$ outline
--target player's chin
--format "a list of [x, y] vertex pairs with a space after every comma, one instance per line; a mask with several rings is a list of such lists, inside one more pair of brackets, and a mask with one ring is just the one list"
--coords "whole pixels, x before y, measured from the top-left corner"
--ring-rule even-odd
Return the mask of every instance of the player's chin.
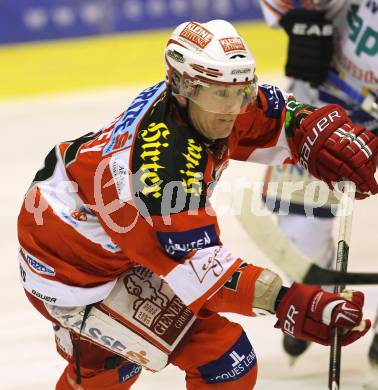
[[218, 138], [223, 138], [227, 137], [231, 134], [235, 120], [235, 118], [217, 118], [215, 122], [215, 126], [214, 127], [216, 130]]

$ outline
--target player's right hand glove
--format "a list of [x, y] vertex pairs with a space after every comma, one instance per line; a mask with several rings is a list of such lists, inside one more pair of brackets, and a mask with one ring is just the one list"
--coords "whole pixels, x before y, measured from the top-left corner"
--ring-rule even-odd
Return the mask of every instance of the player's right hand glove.
[[301, 9], [293, 9], [284, 15], [280, 20], [280, 24], [285, 30], [289, 38], [289, 43], [287, 61], [285, 69], [286, 75], [295, 78], [310, 82], [312, 86], [316, 87], [326, 79], [333, 52], [333, 26], [331, 22], [326, 19], [324, 11]]
[[285, 333], [296, 338], [312, 341], [324, 345], [329, 345], [331, 336], [331, 327], [343, 327], [342, 345], [347, 345], [355, 341], [364, 335], [370, 329], [371, 325], [370, 320], [362, 320], [362, 309], [364, 302], [364, 293], [357, 291], [347, 291], [343, 292], [342, 296], [327, 292], [318, 287], [295, 283], [286, 292], [277, 306], [276, 313], [278, 320], [275, 327], [279, 328]]

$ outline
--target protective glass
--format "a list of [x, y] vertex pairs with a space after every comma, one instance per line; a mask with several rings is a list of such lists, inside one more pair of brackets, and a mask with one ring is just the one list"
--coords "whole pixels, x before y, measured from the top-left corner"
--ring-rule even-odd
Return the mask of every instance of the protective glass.
[[209, 82], [203, 81], [196, 78], [188, 78], [184, 80], [180, 93], [183, 96], [189, 99], [203, 110], [208, 112], [221, 114], [236, 115], [251, 109], [252, 103], [256, 100], [257, 90], [257, 76], [255, 76], [253, 80], [244, 83], [232, 84]]

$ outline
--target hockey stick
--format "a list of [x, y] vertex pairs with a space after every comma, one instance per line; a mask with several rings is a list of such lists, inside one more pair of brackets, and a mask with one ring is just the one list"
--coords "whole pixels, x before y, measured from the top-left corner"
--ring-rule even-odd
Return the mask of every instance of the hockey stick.
[[241, 211], [237, 218], [247, 233], [253, 240], [258, 247], [266, 256], [283, 270], [287, 274], [296, 281], [308, 284], [319, 285], [331, 285], [346, 284], [350, 285], [367, 284], [378, 284], [378, 273], [345, 273], [338, 271], [325, 269], [317, 265], [299, 251], [284, 234], [274, 221], [272, 215], [258, 216], [251, 211], [251, 202], [260, 199], [260, 195], [254, 197], [251, 189], [245, 189], [242, 195], [242, 202]]
[[365, 96], [361, 93], [348, 84], [342, 79], [339, 76], [334, 70], [329, 70], [327, 81], [332, 84], [343, 92], [355, 103], [360, 105], [362, 110], [370, 114], [373, 118], [378, 119], [378, 99], [377, 95], [370, 91], [367, 92], [369, 93]]
[[[344, 193], [339, 205], [341, 214], [339, 221], [339, 228], [337, 249], [336, 262], [336, 270], [346, 273], [347, 272], [349, 249], [351, 234], [351, 228], [353, 216], [353, 203], [355, 196], [356, 186], [351, 182], [346, 182], [344, 186]], [[340, 386], [341, 354], [341, 329], [334, 327], [332, 331], [329, 366], [329, 390], [338, 390]], [[339, 295], [345, 288], [345, 285], [337, 285], [334, 289], [334, 293]]]

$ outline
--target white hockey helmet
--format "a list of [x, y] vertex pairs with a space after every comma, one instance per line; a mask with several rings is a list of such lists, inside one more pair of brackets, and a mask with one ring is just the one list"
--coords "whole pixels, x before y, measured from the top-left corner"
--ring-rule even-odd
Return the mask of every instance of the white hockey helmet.
[[243, 39], [229, 22], [222, 20], [213, 20], [206, 23], [200, 23], [192, 21], [180, 24], [173, 32], [165, 49], [166, 79], [168, 86], [173, 94], [184, 96], [200, 106], [205, 111], [220, 113], [237, 114], [247, 109], [256, 98], [257, 88], [257, 78], [255, 74], [255, 60]]

